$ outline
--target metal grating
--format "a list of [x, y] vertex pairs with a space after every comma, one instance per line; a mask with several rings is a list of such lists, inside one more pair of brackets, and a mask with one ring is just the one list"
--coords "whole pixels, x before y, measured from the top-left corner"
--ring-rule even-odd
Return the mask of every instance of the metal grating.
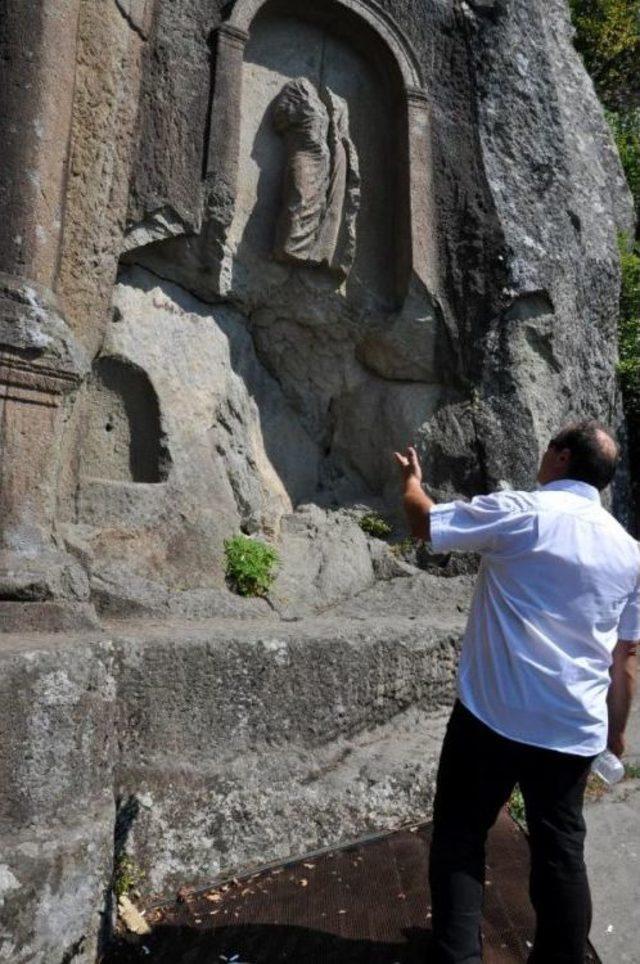
[[[143, 961], [165, 964], [294, 964], [429, 964], [430, 909], [427, 879], [429, 828], [401, 831], [383, 839], [345, 849], [236, 881], [147, 914], [153, 933], [135, 946], [122, 944], [112, 950], [104, 964], [132, 964]], [[528, 960], [534, 925], [533, 913], [527, 898], [528, 850], [525, 836], [504, 812], [489, 837], [484, 929], [486, 964], [512, 964]]]

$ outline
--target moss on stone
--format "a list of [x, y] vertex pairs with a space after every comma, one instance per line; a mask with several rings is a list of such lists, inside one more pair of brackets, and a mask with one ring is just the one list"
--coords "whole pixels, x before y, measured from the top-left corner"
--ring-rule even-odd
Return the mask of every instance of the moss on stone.
[[371, 512], [362, 516], [359, 523], [362, 530], [367, 534], [374, 537], [382, 539], [388, 537], [392, 532], [392, 527], [378, 512]]

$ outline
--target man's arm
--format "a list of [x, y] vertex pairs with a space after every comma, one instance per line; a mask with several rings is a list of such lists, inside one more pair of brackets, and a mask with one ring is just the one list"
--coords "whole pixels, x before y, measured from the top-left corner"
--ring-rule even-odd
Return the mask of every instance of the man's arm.
[[613, 652], [613, 660], [610, 671], [611, 682], [608, 694], [608, 708], [609, 724], [608, 745], [610, 750], [618, 757], [622, 756], [625, 750], [625, 731], [637, 682], [637, 656], [638, 642], [619, 640]]
[[416, 451], [413, 447], [409, 447], [405, 455], [396, 452], [395, 457], [401, 469], [403, 481], [403, 503], [411, 534], [415, 539], [430, 541], [430, 512], [435, 503], [426, 494], [422, 488], [422, 472]]

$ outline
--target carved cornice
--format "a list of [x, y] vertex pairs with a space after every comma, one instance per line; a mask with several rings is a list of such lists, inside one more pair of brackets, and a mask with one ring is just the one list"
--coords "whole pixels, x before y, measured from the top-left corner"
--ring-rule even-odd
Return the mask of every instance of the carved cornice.
[[2, 367], [17, 371], [31, 371], [59, 379], [61, 384], [76, 384], [89, 369], [89, 360], [59, 311], [55, 295], [49, 289], [23, 278], [0, 273], [0, 355]]
[[415, 87], [408, 87], [406, 90], [407, 101], [413, 106], [427, 108], [429, 103], [428, 96], [424, 89]]
[[0, 351], [0, 399], [10, 399], [27, 403], [56, 407], [60, 404], [62, 396], [74, 389], [79, 383], [80, 377], [75, 373], [57, 371], [46, 364], [8, 352]]
[[249, 33], [246, 31], [227, 22], [223, 22], [217, 29], [217, 37], [230, 45], [243, 50], [249, 39]]

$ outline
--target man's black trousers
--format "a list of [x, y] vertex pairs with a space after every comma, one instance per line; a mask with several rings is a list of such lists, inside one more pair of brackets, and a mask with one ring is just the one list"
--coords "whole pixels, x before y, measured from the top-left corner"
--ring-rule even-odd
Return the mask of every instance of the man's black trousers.
[[519, 743], [500, 736], [477, 719], [458, 700], [448, 724], [438, 772], [429, 873], [431, 886], [434, 953], [430, 960], [442, 964], [481, 962], [482, 956], [480, 925], [485, 873], [485, 843], [487, 834], [517, 782], [520, 786], [525, 803], [531, 853], [530, 895], [537, 917], [537, 929], [530, 961], [540, 964], [583, 964], [591, 921], [591, 901], [583, 854], [585, 825], [582, 813], [585, 785], [593, 757], [576, 756]]

